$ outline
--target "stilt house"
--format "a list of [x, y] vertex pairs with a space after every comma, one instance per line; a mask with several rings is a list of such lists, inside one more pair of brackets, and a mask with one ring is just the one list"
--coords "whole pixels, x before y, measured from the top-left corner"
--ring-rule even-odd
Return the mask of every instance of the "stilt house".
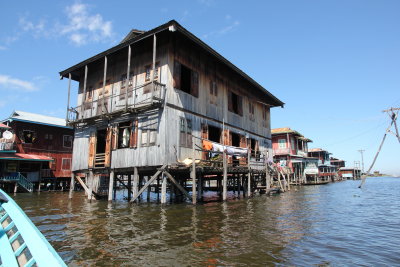
[[[68, 78], [79, 83], [77, 107], [68, 108], [68, 124], [75, 126], [72, 169], [75, 173], [83, 173], [90, 176], [105, 177], [98, 182], [100, 189], [108, 180], [109, 176], [133, 174], [138, 176], [151, 175], [159, 169], [178, 165], [193, 158], [203, 160], [209, 158], [210, 154], [203, 149], [203, 141], [235, 147], [252, 148], [251, 158], [261, 162], [271, 147], [270, 120], [270, 108], [285, 105], [281, 101], [242, 71], [174, 20], [149, 31], [132, 30], [120, 44], [60, 72], [61, 78]], [[244, 158], [231, 156], [229, 164], [237, 163]]]

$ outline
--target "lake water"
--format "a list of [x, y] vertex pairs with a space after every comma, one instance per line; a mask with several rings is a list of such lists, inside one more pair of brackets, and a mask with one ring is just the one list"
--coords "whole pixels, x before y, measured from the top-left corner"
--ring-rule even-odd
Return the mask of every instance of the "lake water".
[[89, 203], [82, 192], [75, 193], [73, 200], [68, 200], [68, 193], [43, 192], [39, 194], [18, 194], [15, 199], [59, 253], [66, 263], [71, 266], [112, 266], [116, 265], [159, 266], [302, 266], [389, 266], [400, 265], [400, 178], [368, 178], [363, 189], [357, 188], [359, 181], [348, 181], [316, 186], [293, 187], [291, 192], [269, 197], [264, 195], [248, 199], [233, 200], [226, 202], [211, 202], [194, 206], [187, 204], [131, 204], [121, 201], [110, 204], [106, 201], [93, 201]]

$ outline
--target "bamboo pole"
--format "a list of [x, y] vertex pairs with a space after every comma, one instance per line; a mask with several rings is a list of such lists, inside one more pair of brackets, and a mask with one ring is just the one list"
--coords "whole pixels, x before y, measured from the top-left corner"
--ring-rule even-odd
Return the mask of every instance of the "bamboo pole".
[[191, 172], [192, 184], [192, 204], [196, 204], [197, 200], [196, 183], [196, 172], [195, 155], [195, 140], [193, 136], [192, 138], [192, 168]]
[[75, 180], [74, 182], [74, 176], [75, 174], [71, 172], [70, 187], [69, 193], [69, 197], [71, 200], [73, 196], [74, 184]]
[[163, 173], [162, 178], [161, 195], [161, 204], [165, 204], [167, 202], [166, 195], [167, 183], [167, 179], [165, 175]]

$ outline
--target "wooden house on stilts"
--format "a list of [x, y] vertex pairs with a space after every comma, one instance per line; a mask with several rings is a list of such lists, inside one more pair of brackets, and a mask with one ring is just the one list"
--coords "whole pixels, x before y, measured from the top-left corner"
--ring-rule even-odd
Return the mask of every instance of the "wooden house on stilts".
[[225, 200], [229, 191], [249, 195], [260, 186], [269, 187], [270, 181], [265, 162], [272, 159], [270, 121], [270, 108], [285, 104], [239, 69], [175, 21], [171, 21], [147, 32], [133, 30], [116, 46], [60, 72], [61, 78], [69, 78], [69, 100], [71, 80], [79, 82], [77, 107], [68, 109], [67, 121], [75, 127], [71, 184], [77, 181], [85, 188], [89, 198], [107, 195], [109, 200], [115, 199], [116, 183], [127, 188], [129, 201], [134, 201], [141, 198], [144, 192], [156, 192], [162, 203], [166, 203], [167, 195], [176, 198], [189, 198], [194, 204], [206, 189], [220, 191], [221, 198]]

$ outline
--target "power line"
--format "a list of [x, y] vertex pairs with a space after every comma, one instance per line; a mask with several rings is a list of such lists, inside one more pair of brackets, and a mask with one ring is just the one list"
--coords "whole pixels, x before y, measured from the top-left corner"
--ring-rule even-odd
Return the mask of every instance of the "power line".
[[365, 150], [361, 149], [357, 151], [360, 152], [361, 156], [362, 164], [362, 173], [364, 173], [364, 165], [363, 152], [365, 152]]

